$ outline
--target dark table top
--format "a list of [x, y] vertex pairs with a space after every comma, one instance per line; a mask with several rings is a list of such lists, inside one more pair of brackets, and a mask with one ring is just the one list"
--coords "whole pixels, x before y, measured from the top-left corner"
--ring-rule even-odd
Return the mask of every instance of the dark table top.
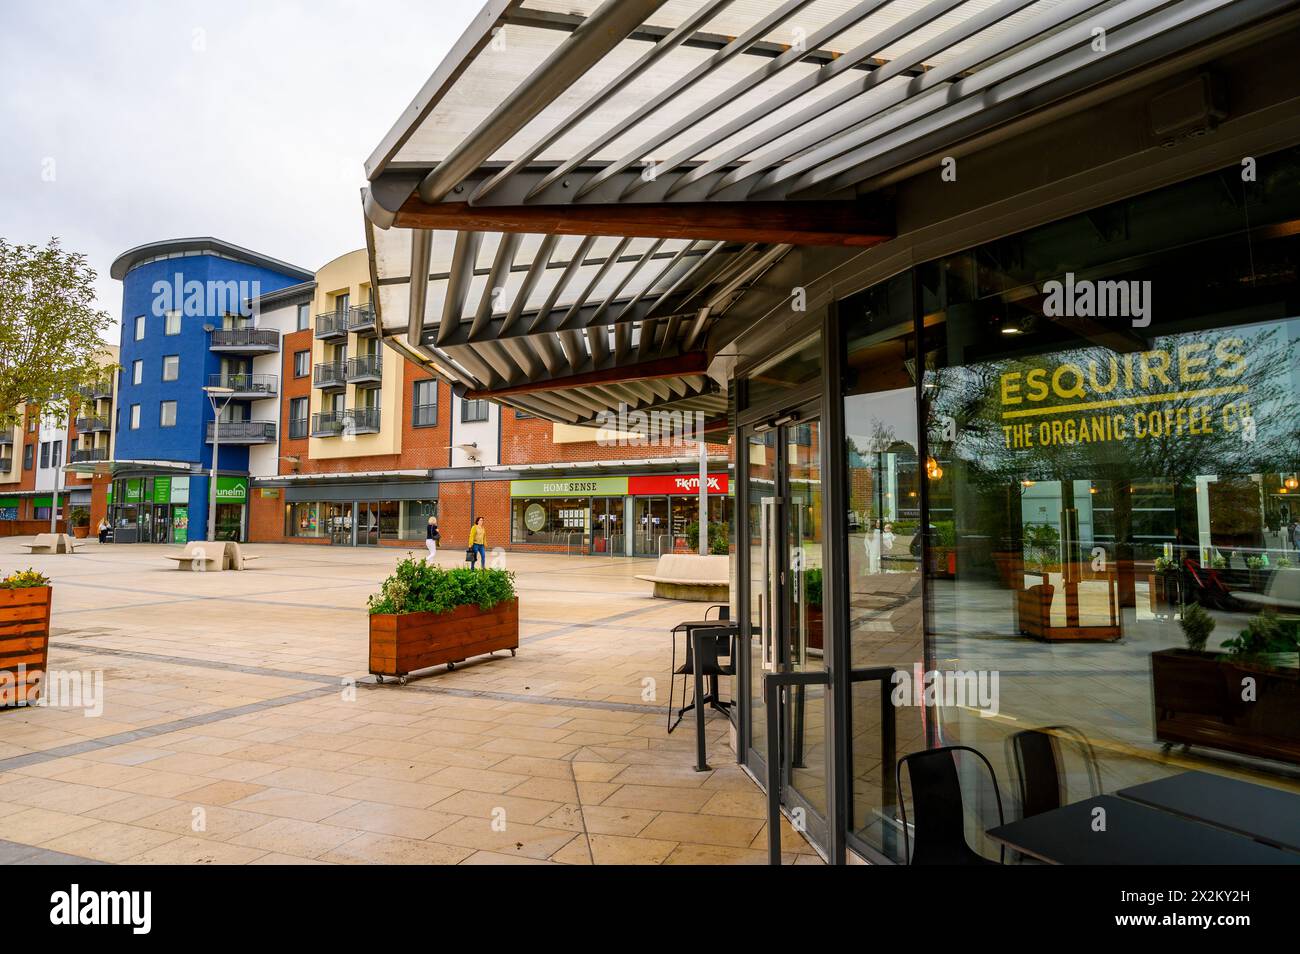
[[1116, 793], [1123, 798], [1191, 819], [1203, 822], [1271, 844], [1300, 852], [1300, 795], [1217, 775], [1196, 771], [1188, 771], [1180, 774], [1122, 789]]
[[[1249, 838], [1200, 823], [1123, 798], [1102, 795], [992, 829], [988, 837], [1041, 860], [1066, 865], [1132, 865], [1155, 864], [1187, 865], [1222, 864], [1261, 865], [1300, 864], [1300, 856], [1256, 842]], [[1105, 831], [1094, 831], [1093, 809], [1105, 808]]]

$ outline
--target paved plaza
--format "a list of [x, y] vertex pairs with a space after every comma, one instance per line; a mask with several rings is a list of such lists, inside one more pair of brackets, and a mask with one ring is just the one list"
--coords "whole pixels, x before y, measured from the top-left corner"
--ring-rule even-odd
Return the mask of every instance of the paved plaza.
[[[521, 644], [517, 658], [499, 653], [400, 686], [368, 676], [366, 600], [405, 551], [307, 546], [246, 545], [260, 560], [247, 572], [179, 573], [163, 556], [175, 547], [89, 544], [75, 555], [28, 557], [19, 537], [0, 540], [4, 568], [34, 566], [54, 583], [49, 667], [93, 679], [102, 671], [102, 714], [90, 718], [81, 707], [0, 710], [0, 864], [85, 862], [191, 864], [358, 863], [479, 864], [512, 863], [617, 864], [764, 863], [766, 842], [763, 795], [733, 761], [725, 717], [709, 714], [710, 773], [695, 773], [692, 724], [665, 734], [671, 626], [698, 613], [698, 605], [651, 599], [643, 560], [508, 554], [521, 599]], [[787, 827], [782, 840], [786, 863], [821, 863], [804, 841]], [[450, 567], [462, 556], [454, 548], [440, 557]]]

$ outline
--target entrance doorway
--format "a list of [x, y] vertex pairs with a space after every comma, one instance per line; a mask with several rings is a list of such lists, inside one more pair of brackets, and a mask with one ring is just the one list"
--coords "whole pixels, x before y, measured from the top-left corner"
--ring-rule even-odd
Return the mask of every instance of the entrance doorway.
[[662, 552], [671, 552], [671, 532], [669, 508], [669, 501], [667, 497], [639, 497], [635, 499], [634, 513], [635, 530], [634, 532], [634, 556], [657, 557]]
[[[766, 775], [769, 757], [766, 732], [768, 713], [763, 696], [763, 678], [767, 672], [825, 671], [822, 617], [823, 514], [820, 410], [814, 403], [782, 417], [779, 422], [764, 422], [743, 430], [747, 453], [750, 656], [748, 661], [750, 725], [746, 763], [760, 778]], [[826, 745], [827, 693], [822, 685], [797, 687], [787, 694], [777, 715], [782, 743], [779, 773], [782, 803], [816, 843], [825, 844], [828, 768]]]
[[612, 497], [610, 498], [593, 498], [591, 505], [591, 531], [589, 552], [593, 554], [622, 554], [624, 550], [624, 497]]

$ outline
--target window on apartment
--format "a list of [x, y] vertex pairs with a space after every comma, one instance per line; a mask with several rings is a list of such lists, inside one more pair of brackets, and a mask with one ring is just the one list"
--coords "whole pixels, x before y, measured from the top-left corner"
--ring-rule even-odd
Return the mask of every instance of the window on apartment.
[[310, 375], [311, 354], [310, 350], [302, 350], [294, 353], [294, 377], [304, 377]]
[[24, 470], [32, 470], [34, 461], [34, 445], [27, 443], [24, 447], [23, 464]]
[[134, 340], [143, 340], [145, 336], [145, 322], [146, 320], [144, 315], [140, 315], [135, 318], [134, 331]]
[[418, 427], [434, 426], [437, 422], [437, 383], [435, 379], [415, 381], [413, 388], [413, 426]]
[[463, 423], [470, 423], [487, 421], [489, 416], [489, 402], [485, 400], [464, 400], [461, 405], [462, 411], [461, 419]]
[[51, 466], [58, 467], [62, 464], [62, 456], [63, 442], [60, 440], [52, 442], [51, 449]]
[[177, 402], [172, 400], [160, 402], [160, 420], [159, 422], [161, 427], [172, 427], [176, 425]]
[[132, 404], [130, 407], [130, 429], [139, 429], [140, 425], [140, 413], [141, 405], [137, 404]]
[[308, 437], [309, 417], [309, 399], [305, 397], [291, 399], [289, 409], [289, 438], [294, 439], [302, 439]]
[[179, 335], [181, 330], [181, 315], [179, 311], [168, 311], [165, 317], [165, 325], [164, 334], [170, 336]]
[[135, 359], [132, 364], [132, 385], [141, 385], [143, 378], [143, 359]]
[[179, 355], [165, 355], [162, 361], [162, 381], [174, 381], [178, 380], [179, 374]]
[[296, 327], [298, 331], [307, 330], [310, 326], [310, 303], [302, 303], [297, 306], [297, 318]]
[[536, 416], [528, 412], [516, 409], [515, 413], [515, 417], [517, 420], [528, 419], [532, 419]]
[[47, 469], [50, 465], [50, 442], [41, 442], [40, 447], [40, 469]]

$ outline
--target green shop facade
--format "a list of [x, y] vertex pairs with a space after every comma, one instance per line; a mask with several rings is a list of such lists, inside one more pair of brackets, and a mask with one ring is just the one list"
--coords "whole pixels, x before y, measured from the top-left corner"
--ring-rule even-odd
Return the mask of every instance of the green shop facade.
[[[112, 543], [128, 543], [182, 544], [201, 538], [190, 536], [192, 516], [197, 511], [207, 514], [210, 479], [208, 474], [178, 473], [141, 474], [137, 476], [115, 476], [107, 488], [108, 520], [112, 528]], [[249, 477], [240, 475], [218, 475], [216, 482], [216, 539], [242, 541], [247, 540]]]

